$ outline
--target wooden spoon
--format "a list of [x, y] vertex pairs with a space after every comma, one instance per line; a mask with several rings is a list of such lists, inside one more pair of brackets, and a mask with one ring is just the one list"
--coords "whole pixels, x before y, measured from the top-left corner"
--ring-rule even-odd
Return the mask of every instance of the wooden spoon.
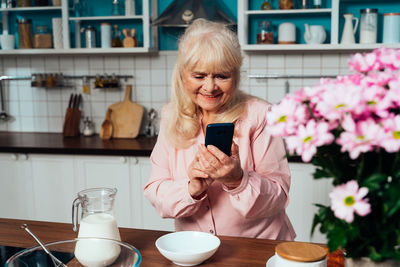
[[102, 140], [110, 139], [112, 135], [113, 130], [113, 126], [111, 120], [111, 115], [112, 111], [111, 109], [107, 109], [106, 117], [101, 126], [100, 132], [100, 136]]

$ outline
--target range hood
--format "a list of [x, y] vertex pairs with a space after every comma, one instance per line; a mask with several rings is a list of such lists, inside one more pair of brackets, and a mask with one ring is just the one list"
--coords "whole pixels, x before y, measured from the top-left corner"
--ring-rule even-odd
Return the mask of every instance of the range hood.
[[222, 10], [229, 10], [226, 6], [218, 0], [174, 0], [162, 13], [157, 19], [152, 22], [152, 26], [175, 27], [186, 27], [194, 20], [198, 18], [203, 18], [211, 21], [220, 22], [230, 25], [234, 25], [236, 23]]

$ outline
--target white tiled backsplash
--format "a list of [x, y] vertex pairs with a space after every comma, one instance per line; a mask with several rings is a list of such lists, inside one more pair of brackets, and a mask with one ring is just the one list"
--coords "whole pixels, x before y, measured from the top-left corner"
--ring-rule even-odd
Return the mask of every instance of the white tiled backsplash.
[[[150, 108], [155, 108], [159, 114], [162, 106], [169, 101], [170, 93], [170, 78], [176, 58], [176, 51], [165, 51], [155, 55], [127, 55], [87, 56], [83, 55], [69, 56], [10, 56], [0, 58], [0, 67], [1, 75], [14, 76], [29, 76], [33, 73], [53, 73], [60, 72], [66, 75], [85, 75], [108, 74], [131, 75], [135, 78], [121, 80], [122, 90], [93, 89], [93, 80], [91, 80], [91, 94], [87, 95], [83, 94], [83, 101], [82, 116], [91, 118], [95, 124], [96, 132], [99, 130], [108, 106], [123, 99], [125, 84], [132, 84], [133, 88], [131, 100], [144, 106], [147, 112]], [[329, 75], [348, 74], [348, 62], [349, 54], [324, 53], [320, 54], [274, 54], [252, 53], [245, 55], [242, 74], [241, 90], [275, 103], [281, 100], [285, 94], [285, 79], [249, 79], [248, 74], [320, 75]], [[73, 79], [73, 88], [51, 89], [31, 87], [29, 80], [3, 81], [5, 109], [15, 119], [8, 122], [0, 122], [0, 131], [41, 132], [62, 132], [64, 117], [68, 102], [71, 93], [82, 93], [82, 79]], [[289, 79], [290, 92], [302, 87], [315, 84], [319, 79]], [[142, 126], [142, 133], [148, 117], [144, 116]]]

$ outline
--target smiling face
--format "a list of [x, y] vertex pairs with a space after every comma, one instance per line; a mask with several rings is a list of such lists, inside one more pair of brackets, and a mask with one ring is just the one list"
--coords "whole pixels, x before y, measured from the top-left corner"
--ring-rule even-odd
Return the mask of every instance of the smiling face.
[[182, 76], [183, 83], [186, 91], [193, 103], [200, 107], [205, 116], [216, 114], [220, 111], [224, 104], [226, 104], [232, 95], [235, 89], [235, 79], [232, 72], [224, 73], [226, 72], [212, 72], [204, 70], [200, 67], [197, 67], [192, 70], [183, 69]]

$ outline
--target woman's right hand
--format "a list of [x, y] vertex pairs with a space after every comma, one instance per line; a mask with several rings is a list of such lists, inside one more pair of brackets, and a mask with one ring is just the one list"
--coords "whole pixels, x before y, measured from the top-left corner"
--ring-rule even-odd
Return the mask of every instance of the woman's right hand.
[[213, 179], [209, 178], [209, 176], [200, 169], [201, 167], [199, 163], [199, 159], [197, 154], [196, 154], [195, 158], [191, 164], [190, 165], [188, 171], [188, 175], [190, 180], [188, 185], [188, 189], [190, 194], [193, 198], [197, 198], [205, 192], [212, 183]]

